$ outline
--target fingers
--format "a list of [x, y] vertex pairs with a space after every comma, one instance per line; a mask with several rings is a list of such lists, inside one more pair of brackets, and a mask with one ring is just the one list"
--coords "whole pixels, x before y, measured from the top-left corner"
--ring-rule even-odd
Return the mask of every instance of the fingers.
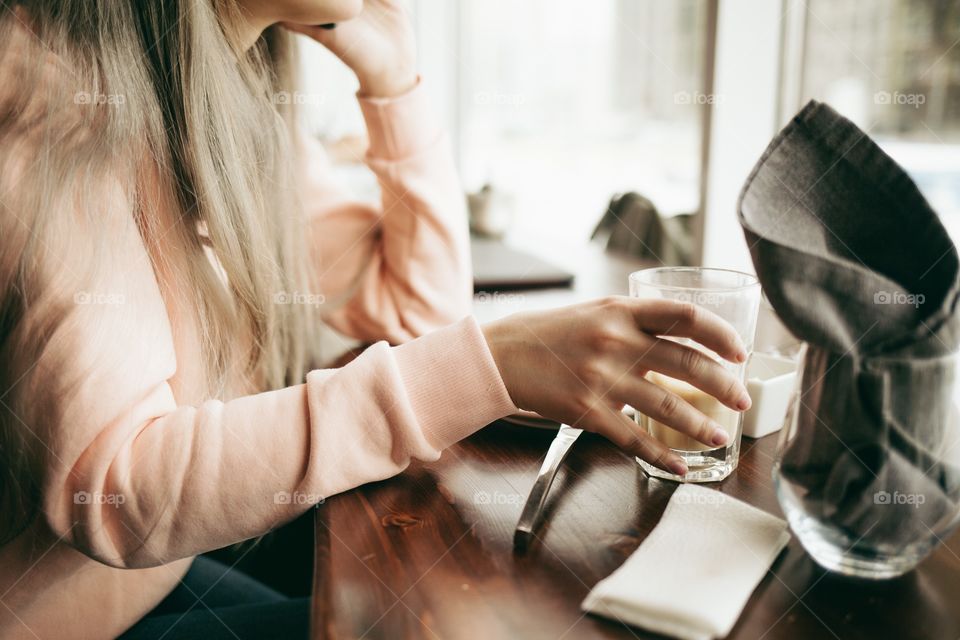
[[724, 358], [733, 362], [741, 363], [746, 361], [747, 353], [737, 333], [731, 325], [711, 311], [691, 303], [684, 303], [671, 300], [631, 299], [633, 311], [636, 321], [644, 331], [657, 335], [665, 335], [689, 338], [709, 348]]
[[654, 370], [672, 378], [685, 381], [695, 387], [716, 398], [732, 409], [744, 411], [751, 406], [751, 400], [744, 385], [734, 375], [713, 359], [695, 348], [666, 339], [654, 338], [655, 343], [644, 350], [643, 368]]
[[685, 475], [688, 469], [682, 458], [674, 453], [667, 447], [642, 430], [636, 423], [621, 412], [604, 405], [587, 414], [576, 426], [599, 433], [608, 439], [619, 448], [631, 455], [636, 456], [665, 471], [678, 475]]
[[725, 446], [729, 438], [727, 432], [717, 423], [678, 395], [645, 379], [625, 378], [614, 392], [617, 399], [624, 399], [638, 411], [658, 422], [662, 423], [711, 447]]

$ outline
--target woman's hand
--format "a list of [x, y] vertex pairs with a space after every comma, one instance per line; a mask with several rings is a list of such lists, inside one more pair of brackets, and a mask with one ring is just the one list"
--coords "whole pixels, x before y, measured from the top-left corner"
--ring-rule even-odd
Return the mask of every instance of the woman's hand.
[[709, 446], [723, 446], [728, 436], [722, 428], [678, 396], [650, 382], [642, 377], [650, 370], [690, 383], [738, 412], [749, 408], [751, 401], [744, 386], [718, 363], [698, 350], [657, 336], [680, 336], [690, 338], [736, 364], [744, 362], [748, 356], [738, 336], [729, 324], [703, 308], [667, 300], [646, 300], [617, 296], [555, 310], [517, 314], [484, 326], [483, 331], [510, 396], [517, 406], [573, 426], [602, 434], [623, 449], [667, 471], [681, 475], [688, 471], [682, 460], [621, 412], [625, 404]]
[[348, 66], [357, 76], [360, 83], [360, 94], [369, 97], [392, 97], [410, 90], [417, 83], [416, 53], [413, 29], [409, 19], [398, 0], [366, 0], [359, 16], [350, 20], [336, 24], [334, 28], [325, 28], [318, 25], [304, 25], [284, 23], [285, 28], [307, 35], [326, 47]]

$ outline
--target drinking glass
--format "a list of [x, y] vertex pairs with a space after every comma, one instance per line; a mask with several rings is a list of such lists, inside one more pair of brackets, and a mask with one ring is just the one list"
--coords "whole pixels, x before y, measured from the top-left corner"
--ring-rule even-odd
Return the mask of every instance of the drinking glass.
[[[960, 525], [960, 351], [937, 357], [904, 359], [888, 357], [858, 358], [831, 353], [808, 343], [802, 350], [794, 395], [779, 441], [773, 474], [778, 500], [798, 540], [817, 563], [834, 572], [869, 579], [891, 578], [911, 570]], [[861, 407], [882, 396], [882, 411], [864, 411]], [[845, 385], [838, 393], [838, 380], [858, 383]]]
[[[659, 267], [634, 272], [629, 277], [630, 296], [640, 298], [667, 299], [691, 303], [709, 310], [729, 323], [739, 335], [748, 353], [752, 352], [761, 295], [760, 284], [754, 275], [726, 269], [695, 267]], [[721, 402], [684, 381], [671, 378], [657, 372], [648, 372], [646, 379], [674, 393], [719, 424], [729, 434], [727, 445], [720, 447], [705, 445], [637, 411], [635, 419], [642, 429], [666, 445], [685, 461], [689, 471], [682, 476], [657, 468], [637, 457], [638, 462], [649, 475], [681, 482], [709, 482], [723, 480], [738, 466], [743, 414], [725, 406]], [[702, 345], [686, 338], [663, 337], [697, 349], [709, 356], [740, 380], [744, 381], [746, 364], [727, 361]]]

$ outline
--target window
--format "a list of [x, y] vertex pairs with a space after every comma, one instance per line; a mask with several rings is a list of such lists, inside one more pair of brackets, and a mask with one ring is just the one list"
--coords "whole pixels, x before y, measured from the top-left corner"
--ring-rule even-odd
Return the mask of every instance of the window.
[[803, 97], [823, 100], [856, 122], [911, 174], [953, 235], [960, 240], [960, 3], [956, 0], [856, 0], [845, 2], [810, 0], [807, 5], [805, 50], [801, 93]]
[[[508, 237], [555, 256], [559, 247], [585, 241], [612, 196], [632, 189], [650, 197], [665, 215], [700, 210], [704, 111], [711, 110], [713, 124], [706, 195], [705, 259], [716, 266], [751, 268], [734, 214], [735, 197], [750, 168], [778, 128], [810, 98], [823, 100], [860, 125], [911, 174], [953, 234], [960, 239], [960, 0], [725, 0], [719, 4], [719, 19], [709, 17], [710, 0], [527, 0], [411, 0], [426, 83], [453, 140], [464, 186], [472, 192], [490, 182], [511, 214]], [[336, 69], [309, 43], [308, 74], [323, 99], [314, 112], [314, 131], [329, 142], [362, 136], [363, 126], [355, 107], [348, 73]], [[375, 192], [376, 185], [354, 166], [348, 176], [364, 192]], [[714, 65], [712, 93], [705, 93], [707, 64]]]
[[[701, 110], [707, 98], [702, 91], [706, 1], [659, 2], [655, 0], [597, 0], [587, 5], [578, 0], [462, 0], [459, 4], [459, 161], [466, 188], [474, 190], [489, 182], [512, 203], [510, 235], [542, 249], [586, 240], [614, 193], [635, 190], [651, 198], [664, 213], [694, 212], [699, 206], [701, 147]], [[433, 2], [420, 2], [426, 11]]]

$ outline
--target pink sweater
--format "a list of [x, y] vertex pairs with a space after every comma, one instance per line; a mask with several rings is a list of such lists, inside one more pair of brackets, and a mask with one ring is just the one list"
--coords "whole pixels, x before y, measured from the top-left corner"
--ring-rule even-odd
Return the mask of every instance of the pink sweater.
[[[15, 390], [48, 408], [49, 424], [33, 425], [49, 450], [51, 463], [42, 476], [43, 514], [26, 532], [0, 549], [0, 638], [110, 638], [122, 632], [159, 603], [185, 574], [193, 555], [262, 534], [310, 509], [311, 502], [400, 472], [412, 459], [435, 460], [446, 447], [488, 423], [515, 410], [476, 322], [469, 316], [470, 274], [464, 201], [443, 136], [419, 88], [392, 100], [360, 99], [371, 141], [367, 162], [383, 186], [382, 209], [352, 202], [329, 184], [322, 151], [312, 143], [302, 178], [303, 200], [310, 211], [309, 233], [326, 292], [356, 292], [327, 321], [350, 336], [407, 343], [395, 348], [381, 341], [343, 369], [311, 371], [303, 384], [222, 402], [198, 397], [200, 340], [176, 305], [177, 292], [156, 277], [133, 222], [116, 232], [117, 264], [91, 290], [121, 304], [88, 304], [75, 316], [81, 319], [57, 333], [37, 364]], [[63, 393], [74, 372], [85, 372], [78, 387]]]

